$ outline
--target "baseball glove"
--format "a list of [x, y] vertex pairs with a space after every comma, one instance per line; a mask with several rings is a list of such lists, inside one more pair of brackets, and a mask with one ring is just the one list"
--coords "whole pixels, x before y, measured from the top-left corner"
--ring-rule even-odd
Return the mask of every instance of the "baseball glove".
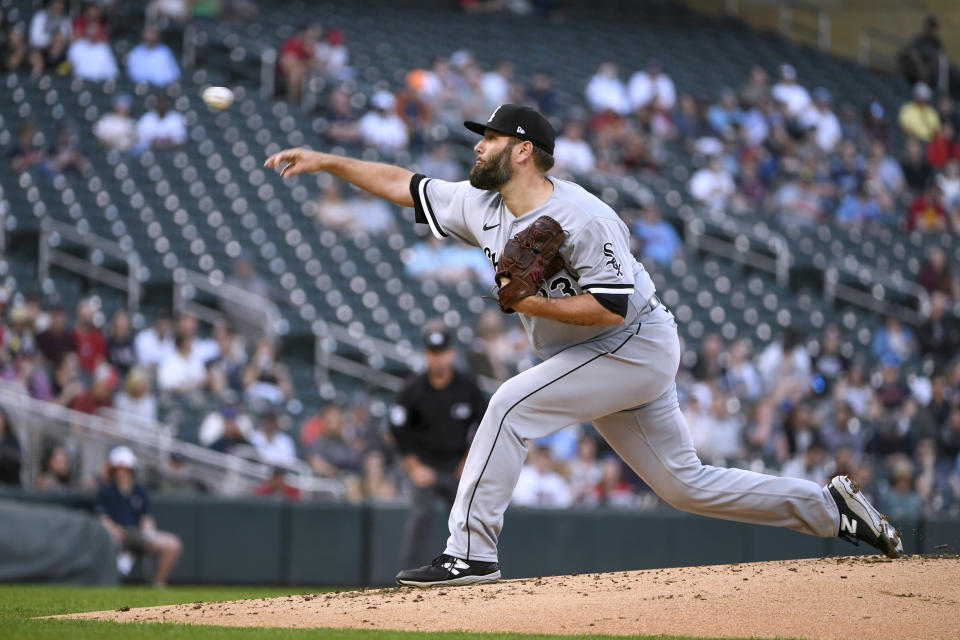
[[[558, 222], [549, 216], [541, 216], [507, 242], [497, 263], [497, 269], [495, 280], [498, 287], [498, 300], [501, 310], [506, 313], [513, 313], [512, 306], [521, 299], [530, 296], [536, 295], [542, 283], [554, 275], [562, 268], [563, 262], [558, 252], [564, 238], [564, 231]], [[499, 286], [502, 278], [508, 278], [509, 282], [503, 286]]]

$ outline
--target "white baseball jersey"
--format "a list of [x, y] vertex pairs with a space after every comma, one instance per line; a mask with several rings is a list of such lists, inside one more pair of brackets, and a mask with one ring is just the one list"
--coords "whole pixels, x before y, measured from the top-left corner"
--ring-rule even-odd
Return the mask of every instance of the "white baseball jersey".
[[674, 383], [681, 352], [676, 322], [667, 308], [647, 304], [655, 289], [650, 277], [630, 253], [627, 227], [608, 206], [573, 183], [550, 178], [555, 190], [543, 205], [517, 218], [507, 210], [499, 193], [472, 188], [467, 182], [451, 183], [416, 175], [410, 182], [418, 220], [427, 224], [438, 237], [453, 236], [481, 248], [494, 264], [508, 239], [544, 214], [560, 222], [567, 235], [560, 249], [565, 268], [543, 285], [541, 295], [555, 297], [591, 293], [605, 306], [626, 317], [622, 326], [584, 327], [520, 315], [533, 345], [544, 361], [505, 381], [491, 398], [467, 456], [448, 522], [450, 533], [444, 553], [461, 561], [498, 562], [497, 545], [506, 509], [517, 484], [530, 442], [572, 424], [589, 421], [640, 477], [669, 504], [697, 514], [744, 522], [781, 526], [823, 537], [837, 536], [840, 524], [839, 509], [828, 491], [811, 481], [701, 465], [680, 408]]
[[607, 307], [621, 311], [625, 319], [622, 326], [580, 326], [519, 314], [533, 346], [539, 357], [546, 358], [570, 346], [614, 335], [635, 324], [656, 290], [649, 275], [631, 253], [628, 228], [610, 207], [575, 183], [547, 176], [554, 186], [553, 193], [544, 204], [520, 216], [514, 216], [506, 207], [499, 192], [476, 189], [466, 181], [453, 183], [418, 175], [411, 180], [411, 192], [414, 198], [417, 222], [427, 223], [438, 238], [453, 236], [468, 244], [481, 248], [494, 266], [507, 241], [542, 215], [551, 216], [564, 230], [566, 237], [559, 251], [565, 267], [541, 287], [539, 295], [556, 298], [591, 293]]

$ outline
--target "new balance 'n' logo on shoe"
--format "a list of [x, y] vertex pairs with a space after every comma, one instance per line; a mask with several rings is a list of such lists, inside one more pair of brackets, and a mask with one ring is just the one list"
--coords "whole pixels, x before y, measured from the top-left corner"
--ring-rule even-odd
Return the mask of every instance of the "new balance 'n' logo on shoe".
[[869, 503], [860, 491], [858, 485], [846, 476], [838, 476], [833, 478], [827, 486], [837, 505], [840, 515], [839, 537], [858, 545], [861, 540], [873, 546], [892, 559], [904, 555], [900, 531], [895, 529], [884, 516]]
[[488, 583], [499, 581], [501, 575], [497, 562], [488, 562], [468, 561], [445, 554], [441, 554], [428, 565], [415, 569], [401, 571], [396, 577], [397, 584], [404, 586], [426, 587], [433, 586], [449, 586]]

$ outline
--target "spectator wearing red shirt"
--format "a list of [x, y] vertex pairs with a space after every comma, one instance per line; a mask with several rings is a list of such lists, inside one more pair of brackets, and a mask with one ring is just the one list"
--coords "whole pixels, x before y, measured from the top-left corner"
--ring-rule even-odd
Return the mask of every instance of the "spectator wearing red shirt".
[[76, 349], [81, 367], [89, 373], [93, 373], [99, 363], [106, 360], [107, 352], [106, 342], [101, 332], [94, 326], [93, 321], [94, 308], [89, 299], [83, 299], [78, 304], [76, 318], [76, 323], [73, 333]]
[[917, 282], [926, 289], [929, 294], [939, 293], [949, 298], [957, 297], [960, 290], [960, 283], [954, 275], [952, 268], [948, 265], [945, 251], [939, 247], [933, 247], [928, 251], [928, 256], [917, 277]]
[[292, 36], [285, 41], [281, 50], [279, 65], [281, 72], [285, 79], [288, 98], [294, 102], [300, 102], [302, 84], [307, 73], [316, 63], [316, 48], [322, 34], [322, 28], [316, 24], [307, 26], [301, 33]]
[[953, 126], [950, 122], [945, 122], [937, 133], [932, 137], [927, 146], [926, 152], [928, 163], [933, 167], [938, 168], [942, 168], [951, 160], [960, 160], [960, 147], [955, 138], [955, 131]]
[[275, 467], [270, 478], [254, 488], [253, 495], [258, 496], [269, 496], [292, 500], [300, 500], [301, 494], [299, 489], [287, 483], [285, 477], [286, 473], [286, 469], [279, 467]]
[[112, 393], [117, 383], [117, 374], [113, 367], [106, 363], [102, 363], [97, 367], [91, 387], [77, 395], [70, 404], [71, 409], [89, 414], [95, 414], [101, 407], [112, 407]]
[[83, 12], [76, 16], [72, 23], [73, 34], [83, 34], [87, 33], [87, 26], [93, 24], [97, 26], [96, 37], [96, 41], [107, 41], [109, 34], [109, 26], [103, 14], [103, 8], [98, 2], [89, 2], [84, 8]]
[[908, 231], [918, 230], [923, 231], [948, 231], [950, 226], [948, 216], [942, 202], [942, 195], [939, 187], [934, 184], [928, 187], [926, 192], [915, 197], [909, 208], [906, 226]]
[[620, 460], [611, 455], [607, 455], [601, 463], [601, 480], [592, 488], [588, 501], [595, 506], [630, 507], [634, 505], [636, 501], [635, 493], [629, 483], [623, 476], [623, 468]]
[[65, 308], [59, 303], [54, 303], [49, 309], [49, 327], [38, 335], [36, 339], [38, 349], [52, 367], [57, 367], [66, 354], [77, 351], [73, 331], [68, 325]]
[[[306, 447], [310, 446], [322, 436], [330, 431], [337, 431], [342, 430], [344, 419], [343, 409], [337, 404], [329, 404], [324, 408], [322, 412], [305, 420], [301, 427], [299, 438], [302, 445]], [[329, 426], [332, 423], [334, 425], [331, 429]]]

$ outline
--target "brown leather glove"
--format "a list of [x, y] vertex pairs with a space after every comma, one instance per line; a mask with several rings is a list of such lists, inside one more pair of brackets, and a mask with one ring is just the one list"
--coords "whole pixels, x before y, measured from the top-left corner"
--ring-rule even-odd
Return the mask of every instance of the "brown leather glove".
[[[542, 283], [560, 271], [563, 265], [562, 258], [557, 254], [564, 239], [564, 231], [558, 222], [549, 216], [541, 216], [529, 226], [518, 233], [506, 243], [497, 264], [495, 280], [498, 287], [498, 301], [502, 311], [506, 313], [513, 313], [512, 305], [521, 299], [529, 296], [536, 295]], [[508, 278], [509, 282], [503, 286], [499, 286], [502, 278]]]

